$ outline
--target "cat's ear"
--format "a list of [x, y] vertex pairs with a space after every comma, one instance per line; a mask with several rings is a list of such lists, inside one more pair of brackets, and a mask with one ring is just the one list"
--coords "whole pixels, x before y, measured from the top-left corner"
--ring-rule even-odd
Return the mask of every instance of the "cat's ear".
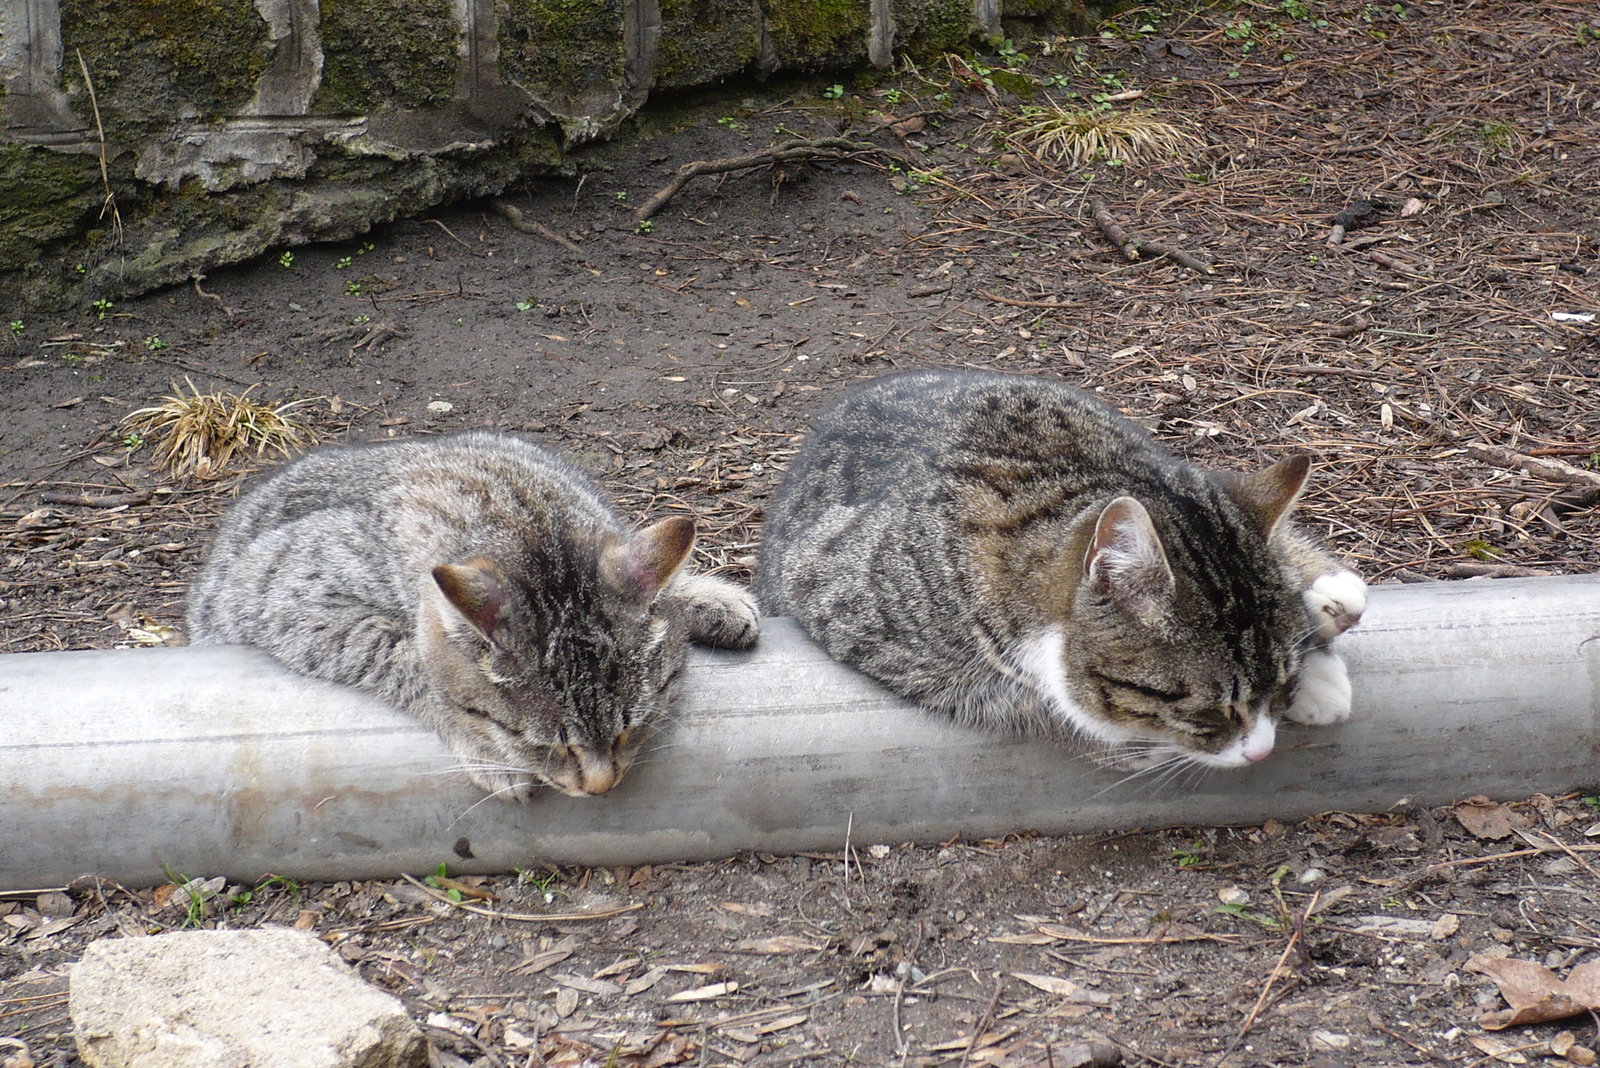
[[1310, 470], [1310, 456], [1304, 453], [1295, 453], [1263, 470], [1247, 474], [1211, 471], [1211, 475], [1246, 513], [1256, 520], [1263, 532], [1270, 535], [1294, 505], [1304, 488]]
[[465, 620], [485, 638], [492, 639], [500, 614], [506, 603], [506, 583], [503, 575], [493, 560], [483, 556], [474, 556], [460, 563], [437, 565], [432, 572], [433, 578], [446, 599]]
[[1175, 581], [1159, 537], [1148, 512], [1140, 502], [1132, 497], [1121, 496], [1108, 503], [1101, 512], [1084, 559], [1084, 573], [1095, 586], [1142, 623], [1153, 624], [1167, 613], [1174, 591]]
[[605, 549], [602, 554], [602, 572], [612, 585], [644, 604], [649, 604], [674, 576], [687, 558], [695, 542], [694, 523], [685, 516], [665, 519]]

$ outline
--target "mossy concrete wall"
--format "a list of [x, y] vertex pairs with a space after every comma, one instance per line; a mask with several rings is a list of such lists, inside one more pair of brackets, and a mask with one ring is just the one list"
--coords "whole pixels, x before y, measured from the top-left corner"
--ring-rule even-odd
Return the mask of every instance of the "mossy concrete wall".
[[1082, 0], [5, 0], [0, 5], [0, 308], [124, 295], [179, 281], [286, 245], [348, 238], [381, 223], [453, 200], [498, 193], [521, 176], [572, 170], [574, 150], [626, 122], [655, 90], [713, 85], [730, 79], [892, 62], [896, 52], [933, 53], [1000, 30], [1002, 16], [1066, 21], [1082, 15]]

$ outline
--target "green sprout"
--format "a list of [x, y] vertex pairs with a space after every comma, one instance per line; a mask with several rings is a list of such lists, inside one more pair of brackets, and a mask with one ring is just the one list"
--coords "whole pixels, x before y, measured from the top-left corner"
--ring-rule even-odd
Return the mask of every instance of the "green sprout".
[[836, 100], [841, 99], [845, 93], [845, 87], [841, 84], [834, 84], [824, 89], [821, 94], [825, 99]]
[[99, 298], [92, 302], [92, 306], [98, 311], [98, 318], [102, 320], [106, 317], [107, 312], [111, 310], [114, 306], [114, 302], [105, 298]]
[[280, 267], [287, 269], [293, 267], [294, 257], [294, 252], [287, 250], [280, 254], [278, 261]]
[[165, 348], [165, 344], [161, 338], [157, 335], [146, 336], [143, 343], [148, 351], [155, 352], [160, 351]]
[[344, 270], [351, 266], [353, 260], [351, 256], [345, 256], [336, 261], [334, 266], [336, 270]]

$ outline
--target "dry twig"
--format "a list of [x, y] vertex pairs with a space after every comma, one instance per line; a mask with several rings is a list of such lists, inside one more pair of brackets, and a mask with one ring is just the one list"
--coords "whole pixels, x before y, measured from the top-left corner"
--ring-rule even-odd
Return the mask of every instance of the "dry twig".
[[672, 180], [648, 199], [634, 214], [634, 222], [643, 222], [655, 214], [692, 179], [699, 176], [724, 173], [787, 162], [822, 159], [834, 160], [873, 155], [899, 158], [891, 151], [870, 143], [834, 137], [809, 140], [791, 140], [759, 152], [743, 156], [690, 162], [680, 166]]

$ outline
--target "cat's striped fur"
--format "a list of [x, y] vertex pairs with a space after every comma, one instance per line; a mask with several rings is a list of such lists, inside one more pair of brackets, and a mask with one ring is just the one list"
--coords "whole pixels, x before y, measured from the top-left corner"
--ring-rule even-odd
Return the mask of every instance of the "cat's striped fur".
[[1090, 396], [1054, 379], [927, 370], [884, 378], [845, 397], [812, 428], [766, 512], [756, 590], [766, 613], [793, 614], [832, 655], [867, 672], [907, 698], [975, 725], [1074, 732], [1109, 745], [1211, 765], [1237, 766], [1270, 754], [1279, 715], [1320, 723], [1343, 719], [1351, 710], [1348, 676], [1327, 642], [1358, 619], [1366, 601], [1363, 583], [1284, 518], [1302, 489], [1309, 463], [1300, 455], [1248, 476], [1203, 472], [1170, 456], [1139, 428]]
[[577, 795], [603, 793], [619, 781], [648, 732], [667, 712], [689, 639], [742, 648], [755, 641], [758, 626], [753, 600], [733, 585], [681, 569], [695, 538], [688, 518], [670, 518], [631, 535], [589, 480], [552, 454], [514, 437], [477, 431], [459, 436], [316, 451], [255, 484], [227, 513], [189, 595], [187, 622], [191, 643], [259, 645], [296, 671], [364, 689], [410, 712], [439, 731], [474, 782], [508, 800], [526, 799], [537, 782]]

